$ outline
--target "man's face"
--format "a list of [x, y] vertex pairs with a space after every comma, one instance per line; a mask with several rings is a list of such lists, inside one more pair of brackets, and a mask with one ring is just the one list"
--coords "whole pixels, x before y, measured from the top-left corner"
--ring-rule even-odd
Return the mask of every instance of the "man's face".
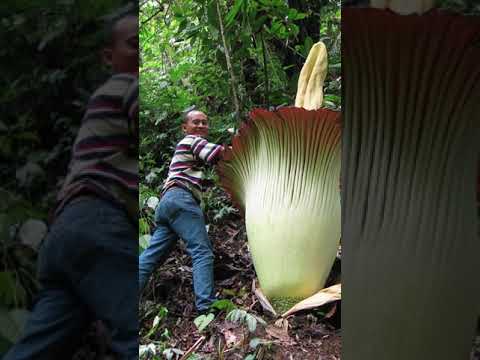
[[188, 115], [186, 122], [182, 126], [183, 131], [187, 135], [195, 135], [203, 137], [207, 137], [209, 128], [207, 116], [203, 112], [197, 111], [191, 111]]
[[138, 75], [139, 58], [138, 41], [138, 17], [134, 16], [127, 16], [116, 23], [112, 32], [112, 44], [104, 50], [104, 58], [107, 63], [111, 65], [115, 73], [128, 73]]

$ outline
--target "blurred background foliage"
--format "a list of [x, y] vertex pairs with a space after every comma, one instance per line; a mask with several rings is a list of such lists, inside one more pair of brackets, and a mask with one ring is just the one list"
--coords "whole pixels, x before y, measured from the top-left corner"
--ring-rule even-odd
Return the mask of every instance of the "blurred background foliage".
[[[14, 188], [35, 204], [36, 208], [47, 210], [54, 195], [48, 191], [56, 188], [59, 173], [64, 175], [69, 159], [69, 151], [90, 95], [95, 88], [107, 78], [109, 72], [101, 64], [99, 55], [103, 31], [103, 21], [112, 9], [119, 7], [124, 1], [116, 0], [92, 1], [59, 0], [55, 1], [25, 1], [9, 2], [8, 13], [0, 20], [0, 32], [4, 45], [0, 51], [2, 71], [0, 77], [3, 90], [0, 94], [0, 103], [2, 107], [0, 154], [2, 161], [0, 172], [5, 187]], [[4, 1], [2, 9], [7, 8]]]
[[30, 308], [38, 288], [35, 276], [37, 255], [37, 246], [31, 242], [31, 234], [38, 241], [46, 232], [49, 211], [53, 208], [57, 191], [65, 175], [70, 157], [70, 151], [89, 98], [93, 91], [109, 77], [109, 70], [102, 65], [100, 55], [106, 21], [120, 12], [125, 11], [128, 1], [120, 0], [22, 0], [18, 1], [4, 0], [0, 5], [0, 40], [3, 45], [0, 49], [0, 161], [0, 234], [1, 238], [0, 257], [0, 324], [7, 324], [0, 326], [0, 356], [13, 343], [20, 333], [25, 315]]

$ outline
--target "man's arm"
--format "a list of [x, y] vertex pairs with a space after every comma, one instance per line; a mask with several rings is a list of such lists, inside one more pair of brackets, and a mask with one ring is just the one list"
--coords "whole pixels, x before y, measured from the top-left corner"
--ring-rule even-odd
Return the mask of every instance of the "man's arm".
[[214, 164], [219, 160], [220, 160], [222, 156], [224, 151], [224, 146], [213, 143], [210, 143], [205, 139], [201, 137], [196, 137], [191, 146], [192, 152], [195, 157], [196, 158], [210, 165]]

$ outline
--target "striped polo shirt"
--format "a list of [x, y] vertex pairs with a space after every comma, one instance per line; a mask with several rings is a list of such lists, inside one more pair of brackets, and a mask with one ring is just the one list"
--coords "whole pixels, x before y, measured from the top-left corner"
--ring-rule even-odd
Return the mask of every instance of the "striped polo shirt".
[[164, 184], [162, 193], [164, 193], [173, 186], [178, 186], [187, 189], [194, 195], [197, 200], [201, 201], [201, 194], [203, 190], [204, 165], [213, 165], [219, 160], [223, 151], [223, 146], [211, 143], [199, 136], [193, 135], [187, 135], [177, 144], [174, 155], [170, 164], [168, 176]]
[[128, 74], [117, 74], [112, 77], [94, 93], [90, 99], [78, 133], [72, 149], [72, 153], [67, 176], [57, 198], [58, 204], [55, 213], [55, 217], [63, 210], [68, 203], [82, 195], [93, 195], [104, 199], [126, 210], [135, 223], [138, 217], [138, 78]]

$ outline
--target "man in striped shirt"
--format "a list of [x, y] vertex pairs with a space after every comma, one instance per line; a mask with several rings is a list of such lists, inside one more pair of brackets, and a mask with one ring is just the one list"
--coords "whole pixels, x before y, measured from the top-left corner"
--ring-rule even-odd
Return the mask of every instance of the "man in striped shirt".
[[104, 50], [104, 60], [111, 65], [115, 74], [92, 95], [74, 144], [68, 174], [58, 197], [58, 203], [50, 231], [41, 248], [38, 265], [38, 275], [41, 291], [27, 322], [23, 336], [3, 360], [31, 360], [70, 359], [85, 331], [93, 320], [101, 320], [110, 333], [111, 347], [118, 359], [138, 359], [138, 290], [136, 274], [138, 270], [137, 206], [138, 200], [138, 134], [138, 15], [126, 15], [116, 21], [111, 28], [111, 37]]
[[197, 311], [201, 313], [206, 312], [215, 300], [213, 272], [213, 255], [212, 246], [206, 231], [204, 215], [199, 205], [201, 200], [203, 175], [203, 165], [214, 165], [222, 156], [224, 148], [220, 145], [210, 143], [205, 139], [208, 135], [208, 118], [203, 112], [195, 110], [189, 112], [185, 115], [182, 127], [185, 136], [177, 145], [169, 169], [168, 176], [163, 187], [162, 197], [155, 213], [155, 229], [148, 248], [141, 255], [139, 261], [139, 285], [142, 290], [152, 272], [165, 260], [178, 238], [182, 238], [192, 259], [193, 269], [193, 281]]

